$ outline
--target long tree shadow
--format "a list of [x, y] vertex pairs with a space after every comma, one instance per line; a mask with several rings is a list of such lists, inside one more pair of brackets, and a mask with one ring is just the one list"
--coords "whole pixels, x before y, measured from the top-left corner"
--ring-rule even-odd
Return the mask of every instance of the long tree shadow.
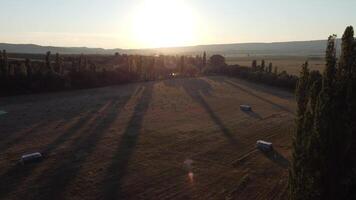
[[294, 115], [294, 112], [288, 108], [284, 106], [278, 104], [272, 101], [261, 96], [257, 95], [254, 93], [242, 87], [236, 83], [224, 80], [223, 81], [223, 82], [228, 84], [240, 90], [241, 90], [246, 93], [267, 103], [284, 111]]
[[[31, 117], [26, 117], [26, 124], [30, 124], [23, 126], [17, 126], [18, 121], [18, 117], [22, 115], [21, 113], [9, 113], [7, 118], [0, 120], [0, 127], [6, 126], [6, 131], [0, 132], [0, 152], [4, 152], [9, 149], [18, 145], [27, 140], [32, 138], [36, 134], [41, 133], [41, 129], [47, 130], [51, 125], [55, 124], [59, 125], [67, 123], [72, 121], [78, 116], [86, 113], [90, 111], [96, 111], [94, 104], [92, 102], [85, 104], [87, 109], [74, 109], [67, 105], [63, 103], [58, 103], [54, 106], [49, 108], [51, 111], [51, 113], [56, 113], [56, 115], [49, 117], [40, 116], [47, 108], [44, 106], [36, 112], [25, 112], [24, 114]], [[69, 94], [63, 93], [65, 94], [44, 94], [51, 98], [55, 98], [52, 96], [61, 95], [66, 95], [70, 100]], [[81, 91], [81, 96], [88, 95], [89, 90], [87, 91]], [[73, 102], [78, 95], [70, 93], [74, 98]], [[37, 98], [43, 98], [42, 95]], [[75, 106], [80, 108], [82, 106]]]
[[153, 90], [153, 83], [149, 83], [144, 89], [140, 98], [134, 109], [133, 114], [129, 121], [125, 131], [120, 139], [120, 142], [114, 156], [111, 164], [108, 168], [105, 174], [103, 187], [102, 190], [104, 193], [104, 199], [120, 199], [125, 197], [125, 194], [123, 194], [122, 185], [123, 178], [128, 170], [128, 165], [131, 158], [133, 154], [140, 135], [140, 133], [143, 123], [144, 117], [149, 107], [152, 98]]
[[[114, 120], [115, 120], [118, 113], [116, 109], [125, 104], [131, 97], [132, 93], [119, 101], [112, 99], [97, 111], [107, 115], [101, 118], [98, 114], [94, 115], [89, 113], [69, 128], [41, 151], [45, 156], [50, 154], [58, 148], [62, 144], [74, 135], [81, 134], [80, 136], [76, 138], [72, 145], [73, 148], [65, 149], [65, 154], [75, 153], [81, 151], [85, 151], [85, 154], [79, 158], [72, 154], [69, 158], [62, 161], [48, 165], [45, 171], [41, 173], [42, 175], [33, 182], [29, 188], [33, 187], [42, 189], [41, 192], [41, 197], [34, 197], [37, 199], [53, 199], [53, 197], [61, 199], [61, 195], [60, 195], [69, 184], [68, 184], [75, 176], [88, 156], [94, 151], [96, 145], [103, 133]], [[38, 166], [36, 163], [24, 166], [20, 165], [15, 165], [2, 175], [0, 177], [1, 180], [9, 180], [7, 181], [1, 181], [0, 188], [0, 199], [7, 196], [18, 188], [24, 180], [26, 180]], [[82, 133], [82, 129], [87, 126], [90, 126], [89, 122], [93, 123], [95, 128], [87, 133]], [[25, 192], [31, 192], [27, 188], [23, 194], [24, 199], [28, 199], [31, 195]], [[46, 160], [41, 164], [41, 165], [45, 164]]]
[[260, 117], [262, 116], [257, 113], [253, 111], [242, 111], [242, 112], [251, 117], [255, 119], [261, 120], [262, 119], [264, 118]]
[[[16, 190], [26, 178], [30, 176], [31, 174], [38, 166], [37, 164], [30, 164], [25, 166], [17, 164], [8, 169], [5, 173], [0, 176], [0, 199], [4, 198], [11, 192]], [[81, 118], [77, 123], [70, 127], [61, 135], [57, 138], [51, 143], [43, 150], [44, 155], [48, 155], [53, 151], [67, 139], [72, 136], [88, 122], [92, 116], [88, 114], [86, 116]]]
[[41, 122], [31, 127], [27, 130], [23, 131], [20, 133], [12, 137], [4, 138], [2, 135], [1, 137], [4, 142], [0, 144], [0, 152], [2, 152], [2, 153], [6, 151], [15, 145], [22, 141], [27, 137], [29, 137], [33, 134], [32, 133], [39, 131], [47, 122]]
[[241, 84], [253, 89], [253, 90], [262, 92], [267, 93], [280, 98], [288, 100], [294, 100], [295, 98], [293, 92], [290, 92], [277, 87], [267, 85], [262, 83], [258, 83], [242, 79], [236, 78], [231, 78], [223, 76], [209, 76], [208, 78], [217, 82], [221, 82], [222, 83], [227, 82], [227, 80], [235, 84]]
[[262, 150], [262, 152], [268, 159], [275, 163], [279, 166], [283, 168], [289, 168], [290, 164], [289, 160], [287, 159], [281, 154], [277, 151], [276, 150], [272, 150], [268, 152], [263, 152]]
[[234, 144], [238, 144], [236, 139], [218, 116], [204, 98], [204, 96], [211, 96], [212, 88], [210, 84], [206, 81], [202, 79], [180, 79], [178, 80], [171, 80], [165, 81], [165, 85], [172, 87], [178, 87], [176, 88], [182, 87], [187, 94], [195, 101], [201, 105], [208, 114], [212, 120], [219, 128], [227, 139], [228, 139], [230, 143]]
[[[122, 98], [113, 100], [113, 104], [102, 113], [103, 116], [93, 123], [93, 127], [89, 129], [87, 133], [82, 133], [82, 135], [73, 142], [72, 146], [73, 148], [67, 150], [67, 153], [71, 154], [69, 158], [63, 161], [59, 165], [54, 162], [53, 166], [48, 167], [47, 172], [42, 173], [44, 174], [49, 173], [50, 175], [49, 179], [45, 175], [39, 178], [36, 182], [38, 182], [41, 189], [41, 199], [53, 199], [53, 197], [56, 199], [63, 199], [62, 194], [65, 190], [75, 178], [85, 164], [88, 158], [95, 150], [99, 141], [105, 136], [105, 134], [112, 124], [114, 123], [118, 116], [132, 96], [135, 90], [136, 89], [132, 89], [130, 94]], [[53, 169], [55, 169], [54, 174], [52, 173]]]

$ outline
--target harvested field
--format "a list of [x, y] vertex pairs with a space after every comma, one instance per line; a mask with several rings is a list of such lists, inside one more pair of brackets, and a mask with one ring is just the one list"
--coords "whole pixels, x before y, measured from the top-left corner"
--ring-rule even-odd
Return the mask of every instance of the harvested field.
[[285, 71], [290, 74], [295, 75], [299, 75], [301, 68], [302, 64], [303, 64], [307, 61], [308, 61], [310, 70], [316, 70], [321, 72], [324, 70], [325, 66], [325, 61], [323, 57], [316, 57], [312, 58], [304, 57], [300, 57], [277, 56], [273, 57], [231, 57], [227, 58], [227, 63], [230, 64], [237, 64], [243, 66], [251, 67], [252, 62], [253, 60], [257, 60], [257, 64], [260, 65], [262, 59], [264, 59], [267, 67], [270, 62], [272, 62], [274, 67], [277, 66], [279, 72]]
[[[69, 92], [0, 98], [0, 109], [8, 113], [0, 116], [0, 199], [234, 199], [286, 199], [286, 192], [291, 144], [291, 134], [294, 122], [295, 103], [293, 94], [270, 87], [263, 86], [236, 79], [221, 77], [204, 77], [200, 78], [181, 79], [131, 84], [127, 85]], [[42, 152], [46, 158], [42, 162], [21, 166], [17, 162], [22, 154], [37, 151]], [[265, 155], [255, 148], [255, 142], [260, 139], [273, 142], [276, 151]], [[252, 105], [253, 112], [244, 112], [239, 109], [241, 104]]]

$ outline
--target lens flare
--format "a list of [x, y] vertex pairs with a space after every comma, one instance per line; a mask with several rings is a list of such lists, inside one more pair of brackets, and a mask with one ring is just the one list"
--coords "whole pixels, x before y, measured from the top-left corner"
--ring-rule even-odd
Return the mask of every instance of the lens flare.
[[194, 183], [194, 173], [193, 172], [189, 172], [188, 175], [188, 176], [190, 183]]

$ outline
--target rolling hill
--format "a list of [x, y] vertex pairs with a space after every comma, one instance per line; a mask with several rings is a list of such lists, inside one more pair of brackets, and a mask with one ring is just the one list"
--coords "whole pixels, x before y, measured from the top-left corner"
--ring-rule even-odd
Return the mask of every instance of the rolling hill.
[[[171, 54], [179, 54], [194, 55], [199, 54], [204, 51], [206, 51], [210, 54], [216, 53], [225, 55], [227, 57], [255, 55], [263, 55], [272, 56], [276, 55], [295, 56], [320, 56], [324, 54], [326, 46], [326, 40], [315, 40], [313, 41], [303, 41], [285, 42], [263, 43], [247, 43], [225, 44], [204, 45], [181, 47], [160, 48], [152, 49], [108, 49], [98, 48], [76, 47], [65, 47], [43, 46], [31, 44], [16, 44], [0, 43], [0, 49], [5, 49], [11, 53], [21, 53], [42, 54], [48, 51], [61, 53], [62, 54], [113, 54], [116, 52], [128, 54]], [[339, 39], [336, 43], [340, 44]], [[338, 45], [338, 49], [340, 49], [340, 45]]]

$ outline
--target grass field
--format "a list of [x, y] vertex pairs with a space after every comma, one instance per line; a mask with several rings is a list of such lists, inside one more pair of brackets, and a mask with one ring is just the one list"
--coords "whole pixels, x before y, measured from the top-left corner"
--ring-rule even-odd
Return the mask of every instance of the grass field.
[[230, 64], [237, 64], [242, 66], [246, 66], [250, 67], [252, 63], [253, 60], [257, 60], [259, 66], [260, 64], [262, 59], [264, 59], [266, 63], [266, 67], [271, 61], [273, 64], [273, 66], [277, 66], [279, 72], [286, 70], [289, 74], [291, 74], [295, 75], [299, 75], [300, 69], [301, 69], [301, 65], [308, 61], [310, 69], [313, 70], [323, 71], [325, 66], [325, 63], [324, 58], [320, 57], [310, 58], [305, 57], [279, 56], [270, 56], [268, 57], [230, 57], [226, 58], [227, 63]]
[[[250, 83], [240, 80], [221, 77], [204, 77], [200, 78], [181, 79], [133, 84], [95, 89], [59, 93], [0, 98], [0, 109], [9, 113], [0, 116], [0, 199], [240, 199], [286, 199], [286, 193], [291, 144], [291, 134], [294, 122], [295, 103], [293, 94], [273, 88]], [[23, 166], [16, 163], [22, 153], [41, 151], [46, 156], [42, 162]], [[266, 155], [255, 149], [255, 144], [258, 139], [273, 141], [276, 151]], [[242, 112], [239, 108], [239, 104], [250, 104], [253, 108], [253, 112]]]

